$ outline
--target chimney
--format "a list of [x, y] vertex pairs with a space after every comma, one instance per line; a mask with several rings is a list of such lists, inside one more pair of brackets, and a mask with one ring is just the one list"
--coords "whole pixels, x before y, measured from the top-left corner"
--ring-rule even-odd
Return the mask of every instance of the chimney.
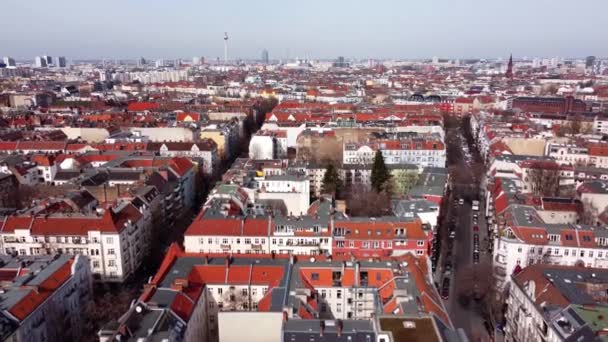
[[323, 336], [324, 334], [325, 326], [325, 322], [324, 320], [320, 320], [320, 336]]
[[341, 321], [340, 319], [336, 321], [337, 330], [337, 334], [339, 338], [342, 335], [343, 325], [342, 319]]

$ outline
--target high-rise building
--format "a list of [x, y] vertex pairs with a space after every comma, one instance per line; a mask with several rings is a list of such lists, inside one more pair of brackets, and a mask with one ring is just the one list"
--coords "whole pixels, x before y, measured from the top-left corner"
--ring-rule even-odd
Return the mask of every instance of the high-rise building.
[[48, 65], [49, 67], [53, 65], [53, 58], [50, 56], [46, 55], [42, 57], [46, 60], [47, 67]]
[[349, 66], [349, 64], [345, 59], [343, 56], [339, 56], [333, 64], [333, 67], [341, 68], [345, 68]]
[[586, 60], [585, 66], [586, 64], [586, 68], [593, 68], [595, 65], [596, 61], [596, 57], [594, 56], [587, 56], [585, 62]]
[[57, 66], [61, 68], [63, 68], [67, 67], [67, 64], [66, 57], [62, 56], [58, 57], [57, 58]]
[[40, 68], [47, 67], [47, 61], [45, 57], [37, 56], [36, 55], [34, 63], [35, 67]]
[[6, 67], [11, 68], [17, 67], [14, 59], [8, 56], [3, 58], [3, 61], [6, 66]]
[[269, 54], [268, 50], [264, 49], [262, 52], [262, 56], [261, 59], [264, 64], [269, 64]]
[[140, 57], [137, 61], [137, 65], [141, 67], [141, 66], [145, 66], [147, 63], [147, 62], [144, 57]]
[[165, 66], [165, 61], [162, 59], [158, 59], [160, 60], [156, 60], [155, 65], [156, 68], [160, 68]]

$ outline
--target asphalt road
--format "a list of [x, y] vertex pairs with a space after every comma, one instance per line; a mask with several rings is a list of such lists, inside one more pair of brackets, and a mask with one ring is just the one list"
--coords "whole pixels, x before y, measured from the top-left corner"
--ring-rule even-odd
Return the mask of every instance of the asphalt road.
[[[457, 280], [473, 267], [473, 234], [479, 234], [480, 250], [480, 263], [488, 262], [490, 258], [489, 254], [485, 252], [487, 232], [485, 221], [483, 217], [483, 207], [479, 212], [479, 232], [473, 232], [471, 200], [465, 200], [463, 205], [455, 203], [461, 198], [470, 198], [478, 192], [479, 175], [474, 175], [478, 161], [477, 157], [462, 135], [461, 127], [448, 127], [447, 143], [460, 146], [459, 151], [452, 151], [452, 157], [448, 159], [453, 181], [448, 208], [441, 230], [442, 241], [441, 256], [435, 278], [440, 286], [444, 277], [450, 277], [451, 281], [449, 296], [445, 303], [455, 328], [462, 328], [472, 341], [491, 341], [490, 337], [484, 325], [485, 319], [482, 314], [481, 306], [483, 302], [478, 302], [470, 298], [464, 298], [460, 295], [472, 284], [463, 284]], [[455, 236], [450, 254], [449, 241], [450, 228], [454, 228]], [[446, 262], [452, 262], [452, 272], [445, 273]]]

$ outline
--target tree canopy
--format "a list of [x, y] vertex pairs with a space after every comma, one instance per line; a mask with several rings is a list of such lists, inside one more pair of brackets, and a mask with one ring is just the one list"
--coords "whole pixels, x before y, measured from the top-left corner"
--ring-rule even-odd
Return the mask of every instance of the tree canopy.
[[331, 163], [329, 163], [326, 168], [326, 171], [322, 181], [322, 192], [325, 194], [333, 194], [337, 199], [340, 195], [343, 187], [342, 181], [339, 176], [335, 166]]
[[378, 150], [375, 155], [374, 162], [372, 168], [371, 181], [372, 189], [378, 193], [386, 189], [391, 176], [388, 169], [385, 164], [383, 156], [380, 150]]

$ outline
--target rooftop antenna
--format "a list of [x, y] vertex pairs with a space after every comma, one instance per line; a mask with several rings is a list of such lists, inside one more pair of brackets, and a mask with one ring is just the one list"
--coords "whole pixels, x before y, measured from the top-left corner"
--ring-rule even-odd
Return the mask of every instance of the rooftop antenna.
[[227, 33], [228, 32], [225, 32], [224, 37], [224, 61], [226, 65], [228, 62], [228, 43], [229, 37]]

